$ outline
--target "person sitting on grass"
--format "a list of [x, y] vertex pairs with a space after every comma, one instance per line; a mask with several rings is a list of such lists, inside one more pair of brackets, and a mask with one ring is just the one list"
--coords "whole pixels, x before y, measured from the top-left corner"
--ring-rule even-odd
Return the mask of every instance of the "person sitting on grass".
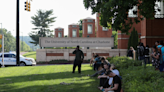
[[[119, 75], [119, 71], [116, 69], [114, 64], [112, 64], [111, 63], [110, 70], [121, 78]], [[113, 77], [109, 77], [105, 75], [102, 77], [106, 78], [105, 77], [109, 79], [109, 83], [108, 81], [110, 87], [114, 86], [112, 85], [113, 79]], [[102, 85], [99, 89], [101, 89], [99, 90], [103, 89]]]
[[100, 85], [99, 86], [101, 87], [97, 87], [100, 89], [101, 88], [108, 88], [109, 86], [108, 81], [110, 80], [106, 77], [108, 76], [105, 76], [105, 72], [110, 70], [110, 64], [106, 62], [105, 61], [103, 65], [104, 67], [104, 74], [103, 75], [99, 75], [98, 78], [99, 80], [100, 78]]
[[94, 60], [95, 62], [95, 55], [97, 54], [93, 53], [92, 52], [92, 57], [90, 61], [90, 66], [93, 66]]
[[[116, 69], [114, 64], [111, 64], [110, 70], [114, 73], [120, 77], [119, 75], [119, 71]], [[109, 85], [112, 86], [113, 78], [114, 77], [109, 77]]]
[[[105, 59], [103, 56], [101, 59], [101, 63], [102, 69], [101, 70], [96, 72], [95, 74], [91, 75], [91, 77], [94, 77], [98, 75], [99, 74], [104, 74], [106, 70], [104, 67], [104, 63], [106, 63], [107, 62], [108, 64], [110, 68], [110, 63], [108, 63]], [[107, 67], [107, 69], [108, 69], [108, 68]]]
[[121, 80], [119, 76], [114, 73], [110, 70], [106, 72], [105, 75], [105, 76], [109, 77], [113, 77], [113, 86], [109, 88], [106, 88], [102, 89], [102, 91], [107, 92], [120, 92], [121, 90]]
[[95, 57], [95, 59], [94, 70], [98, 71], [98, 70], [101, 65], [101, 61], [99, 56], [98, 53]]

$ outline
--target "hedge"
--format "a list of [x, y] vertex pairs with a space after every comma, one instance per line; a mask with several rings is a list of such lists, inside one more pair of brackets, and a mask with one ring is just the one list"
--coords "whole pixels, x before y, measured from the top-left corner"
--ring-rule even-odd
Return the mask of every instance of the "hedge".
[[111, 58], [106, 58], [110, 61], [108, 62], [115, 64], [117, 68], [120, 72], [120, 74], [122, 77], [122, 87], [124, 91], [125, 92], [164, 92], [164, 86], [163, 88], [164, 82], [163, 82], [164, 80], [164, 74], [158, 71], [157, 72], [153, 66], [148, 66], [146, 67], [142, 66], [142, 61], [132, 60], [128, 59], [130, 58], [124, 57], [113, 57]]

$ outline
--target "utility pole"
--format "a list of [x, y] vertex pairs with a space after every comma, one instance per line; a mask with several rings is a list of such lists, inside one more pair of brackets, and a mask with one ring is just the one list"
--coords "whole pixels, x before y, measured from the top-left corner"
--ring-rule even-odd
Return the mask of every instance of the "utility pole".
[[21, 32], [22, 34], [22, 52], [23, 50], [23, 32]]
[[17, 66], [20, 66], [20, 61], [19, 63], [20, 59], [20, 46], [19, 33], [19, 0], [17, 0], [17, 10], [16, 17], [17, 15], [16, 22], [16, 54]]

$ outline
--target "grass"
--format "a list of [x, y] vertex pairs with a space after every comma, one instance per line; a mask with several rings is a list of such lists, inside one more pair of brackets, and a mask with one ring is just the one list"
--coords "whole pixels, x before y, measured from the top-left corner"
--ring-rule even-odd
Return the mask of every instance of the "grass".
[[[100, 92], [97, 88], [98, 84], [99, 86], [99, 80], [95, 77], [96, 78], [91, 78], [87, 75], [90, 74], [90, 75], [94, 73], [93, 69], [88, 65], [90, 64], [84, 64], [86, 65], [82, 65], [82, 74], [78, 74], [77, 71], [77, 67], [75, 74], [72, 74], [72, 65], [62, 65], [44, 66], [36, 66], [18, 67], [14, 67], [0, 68], [0, 91], [3, 92], [55, 92], [53, 91], [58, 92]], [[62, 82], [69, 83], [73, 83], [69, 85], [63, 85], [59, 84]]]
[[36, 52], [29, 52], [23, 55], [23, 56], [31, 58], [34, 58], [36, 61]]

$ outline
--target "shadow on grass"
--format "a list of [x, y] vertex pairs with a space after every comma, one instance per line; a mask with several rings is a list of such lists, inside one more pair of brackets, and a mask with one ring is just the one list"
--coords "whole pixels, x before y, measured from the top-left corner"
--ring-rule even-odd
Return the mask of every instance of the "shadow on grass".
[[51, 73], [45, 74], [38, 74], [26, 75], [20, 76], [6, 77], [0, 78], [0, 85], [5, 83], [6, 84], [10, 84], [12, 82], [16, 83], [19, 82], [33, 81], [44, 80], [60, 79], [72, 78], [77, 77], [83, 77], [93, 74], [93, 70], [84, 70], [83, 69], [82, 74], [80, 74], [76, 71], [74, 74], [71, 72], [70, 71], [66, 72]]
[[100, 90], [98, 90], [97, 86], [97, 82], [87, 82], [83, 83], [73, 83], [69, 85], [53, 84], [55, 85], [42, 85], [28, 86], [20, 88], [17, 88], [13, 86], [9, 86], [5, 88], [7, 89], [1, 89], [1, 92], [100, 92]]
[[[94, 73], [94, 71], [92, 70], [85, 70], [81, 72], [83, 73], [82, 74], [78, 74], [77, 70], [73, 75], [72, 72], [60, 72], [56, 73], [42, 74], [37, 74], [27, 75], [21, 76], [7, 77], [0, 78], [0, 92], [55, 92], [53, 91], [58, 92], [100, 92], [97, 88], [99, 81], [97, 78], [98, 77], [92, 78], [89, 77], [90, 80], [91, 78], [91, 82], [84, 82], [88, 80], [88, 79], [89, 78], [85, 79], [88, 74], [90, 75]], [[22, 87], [22, 88], [18, 86], [13, 85], [16, 83], [25, 82], [36, 81], [47, 80], [52, 80], [57, 79], [62, 81], [63, 83], [62, 79], [69, 79], [67, 78], [72, 78], [71, 80], [72, 84], [68, 85], [63, 85], [59, 84], [49, 85], [40, 84], [32, 86], [30, 83], [29, 86]], [[74, 79], [74, 78], [79, 78], [75, 80]], [[77, 83], [72, 83], [75, 82]], [[53, 81], [49, 81], [51, 82]]]

